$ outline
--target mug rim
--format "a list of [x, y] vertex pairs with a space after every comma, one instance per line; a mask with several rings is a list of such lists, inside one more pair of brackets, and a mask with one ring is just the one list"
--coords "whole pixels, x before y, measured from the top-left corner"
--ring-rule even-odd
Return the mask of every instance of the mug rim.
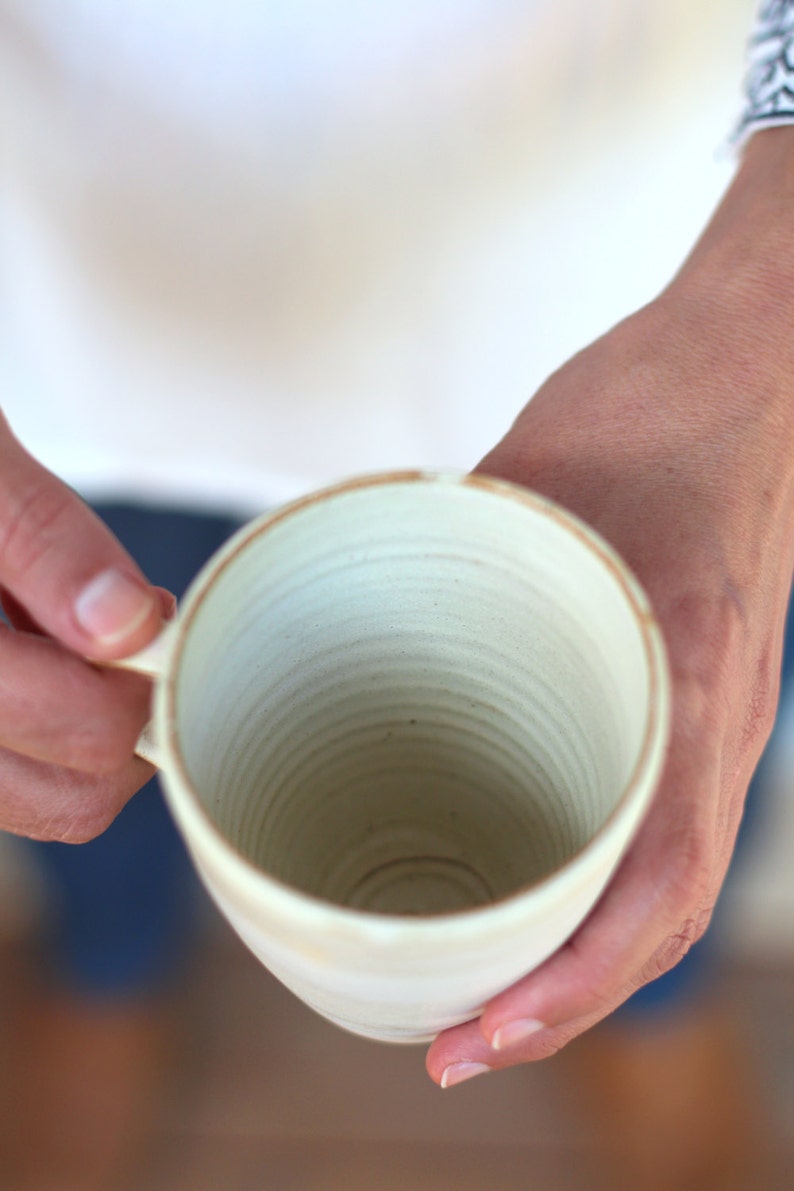
[[[163, 773], [166, 799], [199, 868], [204, 868], [202, 852], [207, 849], [220, 864], [235, 866], [229, 881], [253, 896], [264, 890], [293, 915], [300, 906], [313, 920], [324, 914], [379, 934], [398, 923], [403, 929], [420, 930], [423, 934], [472, 922], [476, 918], [517, 912], [530, 894], [539, 901], [562, 884], [577, 884], [577, 875], [598, 866], [599, 853], [606, 849], [624, 818], [635, 818], [612, 869], [621, 861], [649, 807], [663, 770], [671, 719], [671, 681], [662, 631], [644, 588], [620, 555], [596, 530], [555, 501], [527, 487], [482, 474], [408, 469], [354, 476], [319, 488], [252, 519], [235, 532], [201, 569], [189, 587], [177, 613], [154, 700], [154, 721], [164, 756]], [[650, 683], [643, 738], [633, 769], [610, 813], [588, 840], [552, 871], [486, 903], [432, 914], [409, 916], [352, 907], [311, 894], [258, 867], [225, 836], [206, 811], [188, 773], [179, 744], [176, 720], [177, 678], [190, 628], [212, 587], [251, 542], [281, 522], [318, 503], [359, 490], [416, 483], [454, 483], [513, 500], [552, 519], [581, 542], [615, 578], [640, 632]]]

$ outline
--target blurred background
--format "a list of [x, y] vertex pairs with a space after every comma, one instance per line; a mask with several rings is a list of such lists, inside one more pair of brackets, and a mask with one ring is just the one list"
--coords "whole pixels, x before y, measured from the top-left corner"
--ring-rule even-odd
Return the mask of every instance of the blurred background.
[[[684, 259], [735, 168], [726, 139], [739, 112], [743, 51], [756, 5], [750, 0], [425, 0], [424, 4], [142, 0], [0, 0], [0, 109], [2, 113], [0, 323], [4, 410], [25, 444], [94, 503], [138, 554], [153, 580], [178, 588], [238, 519], [342, 474], [392, 466], [472, 467], [545, 377], [574, 352], [656, 294]], [[548, 1061], [441, 1093], [425, 1077], [421, 1050], [388, 1048], [347, 1036], [310, 1014], [249, 957], [199, 893], [151, 790], [140, 796], [99, 849], [43, 849], [0, 836], [0, 1187], [38, 1191], [237, 1188], [459, 1191], [616, 1187], [775, 1190], [789, 1185], [794, 1136], [794, 700], [790, 701], [753, 793], [751, 819], [714, 925], [684, 974]]]

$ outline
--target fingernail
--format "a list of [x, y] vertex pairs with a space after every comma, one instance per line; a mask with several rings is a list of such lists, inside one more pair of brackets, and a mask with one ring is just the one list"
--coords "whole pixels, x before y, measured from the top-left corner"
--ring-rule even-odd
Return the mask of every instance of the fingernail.
[[133, 634], [149, 617], [155, 605], [154, 595], [130, 576], [111, 568], [99, 574], [83, 590], [77, 598], [74, 608], [75, 616], [82, 629], [90, 635], [96, 643], [106, 646], [115, 645]]
[[443, 1073], [440, 1084], [441, 1088], [448, 1088], [473, 1078], [481, 1074], [489, 1073], [491, 1069], [486, 1065], [475, 1062], [458, 1062], [448, 1066]]
[[491, 1045], [496, 1050], [504, 1050], [525, 1040], [545, 1027], [546, 1024], [535, 1019], [525, 1018], [508, 1022], [497, 1028], [491, 1039]]

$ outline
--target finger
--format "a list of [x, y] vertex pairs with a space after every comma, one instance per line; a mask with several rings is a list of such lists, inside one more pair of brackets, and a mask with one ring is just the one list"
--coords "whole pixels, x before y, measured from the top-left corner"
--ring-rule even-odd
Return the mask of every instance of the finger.
[[[43, 628], [30, 615], [28, 611], [20, 604], [10, 592], [0, 589], [0, 605], [7, 620], [17, 631], [43, 635]], [[176, 597], [169, 591], [163, 587], [153, 586], [152, 590], [159, 603], [162, 621], [171, 620], [176, 614], [178, 603]]]
[[0, 583], [38, 626], [78, 653], [98, 659], [118, 658], [145, 646], [161, 625], [161, 604], [141, 572], [111, 533], [74, 492], [36, 462], [15, 439], [0, 414]]
[[441, 1033], [428, 1050], [427, 1067], [432, 1079], [446, 1087], [483, 1069], [497, 1069], [548, 1057], [614, 1010], [640, 986], [672, 967], [704, 931], [711, 912], [712, 865], [710, 800], [695, 801], [688, 818], [681, 817], [684, 792], [674, 784], [663, 791], [637, 841], [591, 916], [571, 939], [546, 962], [488, 1004], [479, 1020]]
[[150, 685], [146, 679], [132, 673], [95, 667], [48, 638], [19, 632], [0, 624], [0, 745], [35, 759], [92, 773], [108, 773], [120, 769], [129, 759], [149, 714]]
[[0, 829], [39, 840], [82, 843], [94, 838], [105, 830], [128, 801], [153, 776], [154, 768], [139, 757], [130, 757], [120, 769], [111, 774], [88, 774], [34, 760], [0, 748]]

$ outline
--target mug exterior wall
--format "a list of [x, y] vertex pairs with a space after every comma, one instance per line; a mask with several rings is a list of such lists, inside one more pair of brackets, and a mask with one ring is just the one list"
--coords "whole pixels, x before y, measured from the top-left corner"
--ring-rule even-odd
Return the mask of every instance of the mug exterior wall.
[[[662, 637], [643, 592], [615, 553], [584, 525], [543, 498], [482, 477], [426, 477], [411, 475], [351, 480], [356, 489], [394, 484], [469, 484], [515, 501], [523, 501], [569, 527], [617, 578], [641, 634], [650, 683], [648, 716], [634, 771], [617, 806], [587, 845], [551, 875], [496, 902], [464, 911], [424, 916], [403, 916], [366, 912], [313, 897], [264, 873], [222, 836], [193, 789], [177, 740], [174, 694], [182, 639], [190, 628], [190, 616], [215, 578], [254, 533], [267, 531], [267, 517], [240, 532], [209, 564], [188, 595], [164, 663], [164, 674], [156, 688], [155, 721], [167, 799], [209, 893], [243, 940], [273, 974], [316, 1011], [343, 1028], [374, 1039], [398, 1042], [424, 1042], [445, 1028], [477, 1016], [486, 1002], [532, 970], [565, 942], [592, 909], [629, 844], [650, 804], [664, 761], [669, 723], [669, 680]], [[329, 499], [345, 485], [310, 499]]]

